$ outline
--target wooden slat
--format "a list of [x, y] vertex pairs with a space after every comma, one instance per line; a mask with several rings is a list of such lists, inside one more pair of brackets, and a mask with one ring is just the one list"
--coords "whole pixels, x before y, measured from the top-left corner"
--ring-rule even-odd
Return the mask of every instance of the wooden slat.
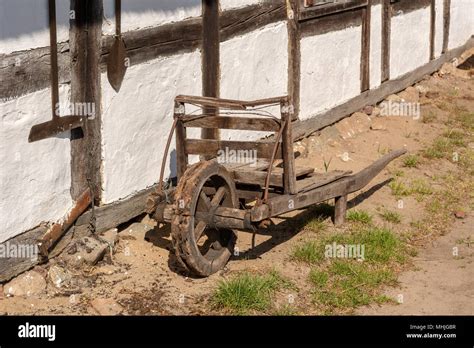
[[307, 178], [300, 180], [296, 182], [298, 192], [306, 192], [319, 187], [323, 186], [327, 184], [335, 181], [343, 177], [350, 175], [353, 172], [349, 171], [331, 171], [333, 172], [315, 174]]
[[361, 66], [361, 92], [368, 90], [370, 87], [370, 54], [371, 20], [372, 0], [369, 0], [367, 7], [362, 8], [362, 35]]
[[359, 8], [367, 5], [367, 0], [356, 0], [352, 1], [347, 1], [336, 3], [332, 3], [325, 5], [316, 6], [305, 8], [303, 6], [299, 14], [299, 20], [308, 20], [310, 19], [338, 13]]
[[430, 60], [434, 60], [435, 58], [435, 47], [436, 27], [436, 0], [431, 0], [430, 11]]
[[[185, 143], [185, 151], [187, 155], [203, 155], [205, 156], [210, 155], [217, 156], [217, 152], [220, 150], [226, 151], [226, 148], [228, 151], [235, 150], [235, 151], [242, 150], [257, 150], [256, 154], [257, 158], [271, 158], [274, 145], [272, 142], [264, 142], [230, 141], [221, 141], [208, 139], [204, 140], [198, 139], [187, 139]], [[281, 144], [278, 148], [276, 159], [282, 158], [281, 149]]]
[[[267, 171], [251, 170], [252, 167], [246, 167], [243, 169], [237, 169], [233, 171], [236, 183], [257, 185], [264, 186], [266, 177], [267, 175]], [[283, 169], [278, 167], [272, 169], [272, 173], [270, 179], [270, 186], [283, 187]], [[302, 177], [313, 173], [315, 168], [307, 167], [296, 167], [296, 177]]]
[[442, 52], [443, 54], [447, 52], [448, 51], [449, 43], [449, 33], [450, 29], [451, 13], [451, 0], [444, 0], [443, 9], [443, 45]]
[[278, 120], [267, 118], [235, 117], [237, 116], [204, 116], [200, 117], [192, 116], [186, 116], [182, 118], [185, 127], [226, 129], [246, 130], [259, 131], [278, 131], [280, 127]]
[[392, 14], [391, 0], [382, 0], [383, 9], [382, 10], [382, 83], [390, 79], [390, 56], [391, 24], [391, 12]]
[[229, 99], [206, 97], [183, 95], [179, 95], [174, 99], [178, 102], [183, 103], [195, 104], [203, 106], [233, 109], [238, 110], [244, 110], [248, 107], [252, 107], [268, 105], [279, 104], [288, 101], [288, 97], [286, 96], [268, 98], [250, 101], [245, 101]]

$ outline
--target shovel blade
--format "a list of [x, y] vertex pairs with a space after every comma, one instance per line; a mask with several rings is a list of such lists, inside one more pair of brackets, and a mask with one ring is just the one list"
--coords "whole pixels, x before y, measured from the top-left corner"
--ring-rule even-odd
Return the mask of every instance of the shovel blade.
[[117, 36], [111, 49], [108, 57], [107, 66], [107, 74], [109, 82], [116, 92], [119, 91], [127, 69], [126, 60], [126, 48], [124, 43], [121, 37]]
[[63, 117], [59, 117], [49, 121], [36, 125], [31, 128], [28, 140], [30, 143], [33, 142], [48, 138], [72, 129], [77, 128], [82, 126], [82, 116], [65, 116]]

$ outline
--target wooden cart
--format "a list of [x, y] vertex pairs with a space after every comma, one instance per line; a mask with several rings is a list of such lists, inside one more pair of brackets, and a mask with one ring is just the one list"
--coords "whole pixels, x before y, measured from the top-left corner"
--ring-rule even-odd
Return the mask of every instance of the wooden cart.
[[[223, 268], [232, 255], [236, 239], [236, 230], [254, 230], [268, 226], [272, 217], [335, 198], [335, 211], [334, 222], [339, 225], [345, 221], [348, 194], [359, 190], [368, 184], [389, 162], [405, 153], [404, 149], [391, 152], [356, 174], [345, 171], [334, 171], [317, 174], [313, 168], [296, 166], [292, 134], [292, 109], [287, 96], [248, 102], [204, 97], [178, 96], [175, 100], [174, 121], [165, 151], [158, 188], [148, 199], [147, 209], [160, 222], [171, 223], [171, 231], [174, 249], [178, 259], [187, 269], [199, 276], [208, 276]], [[191, 139], [187, 137], [187, 128], [223, 129], [268, 132], [273, 132], [271, 137], [258, 141], [243, 141], [204, 139]], [[171, 141], [174, 134], [176, 139], [177, 187], [165, 188], [163, 181], [164, 171]], [[239, 161], [230, 161], [221, 154], [248, 154], [250, 150], [257, 154], [257, 159], [243, 160], [242, 156], [233, 156]], [[281, 118], [262, 111], [269, 107], [279, 107]], [[186, 103], [198, 107], [199, 113], [186, 113]], [[197, 163], [188, 165], [189, 155], [199, 155], [201, 160]]]

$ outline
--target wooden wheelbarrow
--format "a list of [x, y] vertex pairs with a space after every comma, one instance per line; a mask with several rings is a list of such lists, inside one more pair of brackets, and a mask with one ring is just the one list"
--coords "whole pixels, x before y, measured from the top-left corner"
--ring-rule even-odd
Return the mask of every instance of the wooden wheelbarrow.
[[[159, 222], [170, 223], [173, 244], [178, 260], [193, 273], [200, 276], [208, 276], [222, 269], [232, 255], [236, 240], [236, 230], [254, 230], [270, 225], [270, 218], [335, 198], [335, 224], [342, 224], [345, 220], [348, 195], [363, 188], [386, 166], [393, 160], [406, 153], [405, 149], [391, 152], [356, 174], [343, 171], [316, 173], [314, 168], [296, 166], [292, 138], [292, 110], [287, 97], [281, 97], [249, 102], [202, 97], [178, 96], [175, 100], [174, 122], [165, 151], [158, 189], [148, 198], [147, 209]], [[186, 128], [207, 128], [273, 132], [274, 136], [269, 140], [255, 142], [205, 139], [187, 139]], [[175, 188], [163, 189], [163, 177], [171, 139], [176, 133], [177, 171], [178, 183]], [[260, 112], [263, 106], [280, 106], [281, 119]], [[202, 108], [203, 114], [185, 114], [185, 104], [191, 104]], [[211, 159], [188, 165], [188, 155], [199, 155]], [[241, 158], [250, 153], [258, 154], [250, 161]], [[229, 153], [233, 154], [234, 162], [226, 157]]]

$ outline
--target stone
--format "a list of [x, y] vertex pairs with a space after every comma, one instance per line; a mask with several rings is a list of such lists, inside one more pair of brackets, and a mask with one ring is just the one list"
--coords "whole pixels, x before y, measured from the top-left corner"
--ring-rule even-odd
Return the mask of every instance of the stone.
[[467, 215], [466, 212], [462, 211], [456, 211], [454, 214], [456, 218], [461, 219], [465, 219]]
[[154, 227], [158, 225], [157, 221], [152, 218], [151, 218], [149, 214], [145, 214], [141, 221], [139, 221], [143, 224], [147, 225], [151, 227]]
[[72, 277], [70, 273], [65, 269], [62, 267], [58, 265], [54, 265], [52, 266], [51, 266], [48, 272], [48, 277], [49, 279], [56, 288], [67, 287], [70, 283]]
[[112, 316], [121, 314], [123, 311], [123, 307], [112, 299], [103, 299], [99, 298], [91, 301], [91, 305], [92, 307], [99, 315]]
[[417, 85], [415, 88], [417, 89], [420, 94], [425, 95], [429, 92], [429, 88], [425, 86], [421, 85]]
[[391, 94], [393, 95], [390, 95], [384, 100], [388, 101], [397, 102], [401, 102], [402, 100], [403, 99], [399, 96], [395, 94]]
[[365, 113], [357, 112], [351, 116], [342, 120], [336, 124], [336, 128], [339, 132], [340, 136], [344, 139], [348, 139], [358, 134], [368, 131], [370, 128], [371, 121], [369, 117]]
[[118, 235], [118, 230], [117, 228], [113, 228], [102, 233], [99, 237], [101, 240], [105, 242], [109, 245], [113, 247], [115, 245], [119, 238]]
[[377, 117], [381, 115], [381, 109], [378, 107], [374, 107], [371, 115], [373, 117]]
[[372, 130], [380, 131], [383, 130], [387, 130], [387, 128], [385, 120], [381, 118], [377, 118], [372, 120], [371, 129]]
[[68, 248], [67, 252], [62, 254], [62, 258], [67, 265], [73, 267], [79, 267], [83, 265], [83, 264], [94, 265], [104, 257], [105, 253], [109, 247], [108, 243], [97, 238], [88, 236], [90, 237], [84, 237], [79, 240]]
[[439, 97], [441, 93], [433, 91], [429, 91], [426, 93], [426, 97], [430, 99], [435, 99]]
[[370, 106], [365, 106], [363, 110], [361, 111], [364, 113], [370, 116], [372, 115], [374, 108], [375, 107], [368, 105]]
[[46, 281], [43, 276], [39, 273], [35, 271], [29, 271], [15, 278], [3, 286], [3, 293], [7, 296], [21, 296], [26, 297], [40, 295], [44, 294], [46, 290]]

